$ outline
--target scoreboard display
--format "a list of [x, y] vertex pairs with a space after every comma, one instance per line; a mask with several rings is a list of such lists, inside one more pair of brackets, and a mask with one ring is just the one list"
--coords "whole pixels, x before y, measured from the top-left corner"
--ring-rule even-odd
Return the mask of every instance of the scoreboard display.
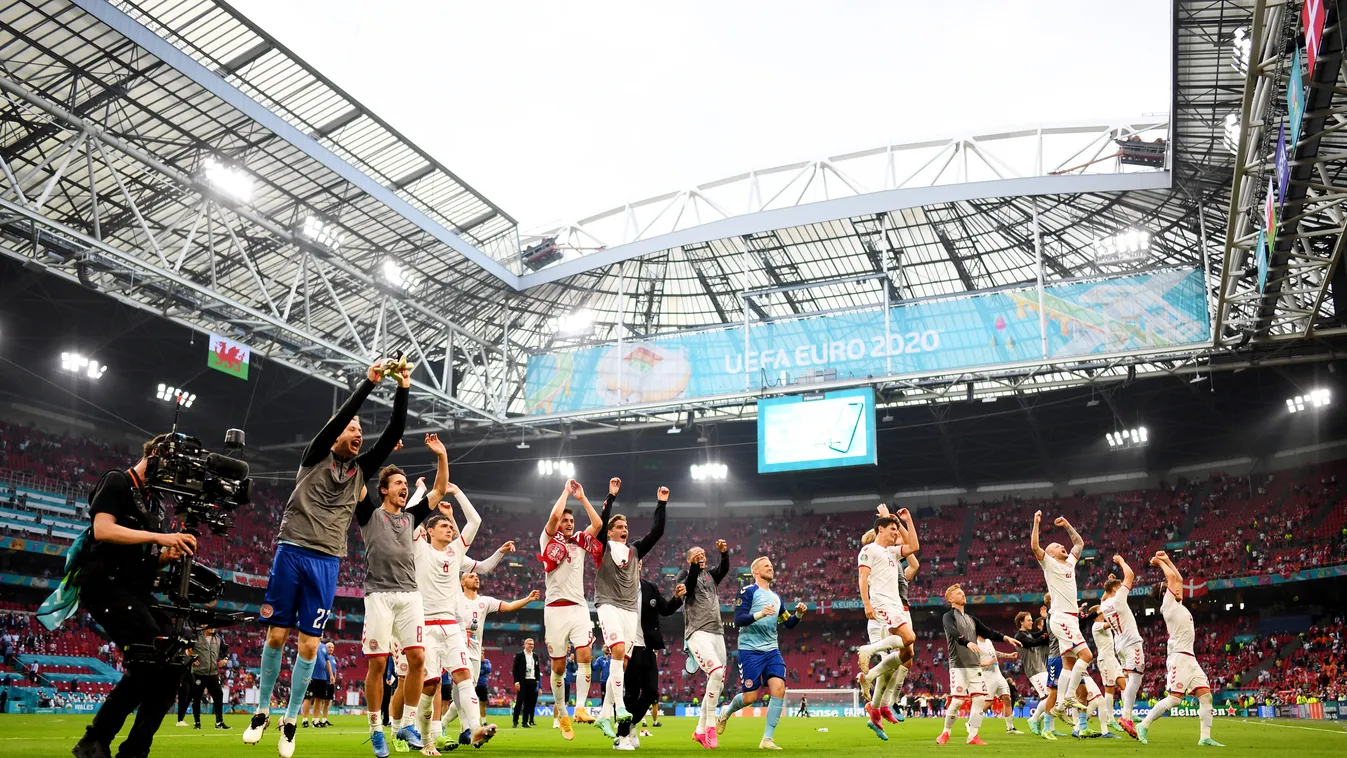
[[758, 473], [767, 473], [876, 464], [875, 425], [875, 397], [873, 389], [868, 387], [758, 400]]

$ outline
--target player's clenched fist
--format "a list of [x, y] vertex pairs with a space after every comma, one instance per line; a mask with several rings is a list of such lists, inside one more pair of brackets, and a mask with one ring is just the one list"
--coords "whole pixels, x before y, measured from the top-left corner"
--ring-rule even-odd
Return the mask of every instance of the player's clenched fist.
[[807, 605], [803, 602], [799, 602], [795, 609], [797, 616], [804, 614], [807, 609]]
[[723, 539], [718, 539], [715, 544], [718, 551], [723, 553], [728, 551], [728, 543]]
[[1042, 511], [1041, 510], [1034, 512], [1034, 519], [1035, 523], [1041, 522], [1042, 516]]
[[669, 488], [662, 486], [657, 490], [657, 499], [662, 502], [667, 502], [670, 494]]
[[622, 482], [620, 478], [615, 477], [610, 479], [609, 486], [609, 494], [615, 496], [619, 493]]

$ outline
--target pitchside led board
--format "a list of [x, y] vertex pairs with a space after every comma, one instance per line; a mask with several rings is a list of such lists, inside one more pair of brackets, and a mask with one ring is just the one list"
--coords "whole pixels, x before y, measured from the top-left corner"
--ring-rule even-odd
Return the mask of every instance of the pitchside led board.
[[874, 414], [875, 396], [872, 388], [867, 387], [758, 400], [758, 473], [766, 473], [877, 464]]

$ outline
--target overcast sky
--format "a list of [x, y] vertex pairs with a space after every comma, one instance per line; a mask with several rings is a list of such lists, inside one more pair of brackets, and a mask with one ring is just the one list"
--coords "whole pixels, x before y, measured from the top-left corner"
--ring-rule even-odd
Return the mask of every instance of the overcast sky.
[[396, 0], [232, 0], [235, 7], [529, 228], [555, 221], [570, 221], [635, 200], [747, 171], [918, 138], [978, 133], [1002, 127], [1168, 112], [1170, 104], [1169, 0], [1036, 0], [884, 0], [845, 2], [686, 0], [679, 2], [443, 2]]

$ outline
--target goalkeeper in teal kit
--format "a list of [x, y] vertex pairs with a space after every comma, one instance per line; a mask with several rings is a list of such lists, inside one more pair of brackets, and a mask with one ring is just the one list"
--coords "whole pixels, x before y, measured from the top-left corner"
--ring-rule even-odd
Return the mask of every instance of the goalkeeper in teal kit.
[[765, 685], [770, 696], [767, 714], [767, 723], [759, 749], [778, 750], [772, 737], [784, 709], [786, 667], [778, 645], [778, 626], [783, 625], [789, 629], [796, 626], [806, 610], [805, 603], [799, 603], [792, 613], [784, 612], [782, 598], [769, 588], [774, 576], [773, 565], [768, 557], [759, 557], [751, 565], [754, 581], [742, 590], [736, 602], [735, 623], [739, 628], [738, 645], [743, 691], [722, 711], [717, 720], [717, 733], [723, 733], [732, 714], [758, 701]]

